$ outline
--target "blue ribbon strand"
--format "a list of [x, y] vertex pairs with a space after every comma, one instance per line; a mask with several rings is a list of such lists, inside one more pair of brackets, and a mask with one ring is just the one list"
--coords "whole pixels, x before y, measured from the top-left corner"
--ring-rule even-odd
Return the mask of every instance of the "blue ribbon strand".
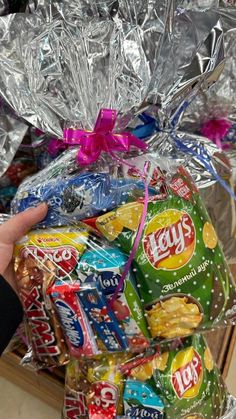
[[231, 127], [228, 132], [225, 136], [222, 141], [223, 143], [224, 144], [228, 142], [234, 144], [236, 143], [236, 123], [233, 123]]
[[[180, 108], [173, 119], [171, 124], [173, 128], [169, 133], [178, 149], [184, 153], [191, 155], [196, 159], [204, 166], [205, 170], [209, 172], [215, 179], [229, 194], [236, 202], [236, 196], [231, 188], [219, 175], [214, 168], [212, 164], [210, 155], [204, 147], [199, 145], [198, 148], [199, 153], [196, 152], [192, 146], [188, 146], [182, 141], [178, 138], [174, 131], [174, 129], [181, 113], [188, 107], [189, 104], [186, 100]], [[139, 116], [139, 118], [144, 124], [137, 126], [137, 128], [132, 131], [133, 134], [142, 139], [149, 137], [156, 132], [161, 132], [159, 124], [154, 118], [144, 113]]]
[[147, 138], [151, 136], [156, 132], [160, 132], [160, 130], [158, 122], [154, 118], [150, 116], [145, 113], [139, 115], [139, 119], [144, 123], [142, 124], [137, 126], [132, 132], [135, 136], [141, 139]]
[[183, 153], [187, 153], [195, 157], [198, 161], [202, 163], [204, 167], [221, 185], [229, 194], [236, 202], [236, 196], [235, 194], [229, 185], [221, 178], [212, 165], [211, 160], [211, 158], [209, 154], [205, 148], [201, 146], [198, 146], [199, 154], [191, 147], [189, 147], [181, 141], [179, 140], [177, 136], [172, 133], [171, 134], [171, 135], [176, 145]]

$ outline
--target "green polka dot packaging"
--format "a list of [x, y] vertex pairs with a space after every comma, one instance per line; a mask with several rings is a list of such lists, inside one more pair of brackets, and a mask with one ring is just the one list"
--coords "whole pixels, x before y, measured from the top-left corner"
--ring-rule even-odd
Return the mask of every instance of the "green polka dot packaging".
[[[236, 317], [236, 296], [235, 285], [218, 241], [215, 231], [196, 187], [185, 169], [179, 167], [171, 174], [162, 173], [163, 177], [159, 179], [159, 194], [149, 199], [146, 219], [142, 235], [134, 261], [133, 268], [152, 338], [162, 341], [192, 334], [198, 330], [210, 329], [218, 325], [234, 322]], [[119, 246], [126, 254], [130, 253], [136, 236], [144, 206], [144, 200], [140, 199], [122, 206], [93, 220], [93, 225], [109, 240]]]
[[153, 348], [141, 355], [132, 358], [127, 354], [122, 356], [110, 355], [91, 360], [72, 361], [67, 368], [66, 386], [64, 412], [64, 418], [68, 419], [72, 417], [96, 419], [131, 418], [184, 419], [220, 419], [228, 410], [228, 394], [220, 375], [213, 361], [210, 351], [201, 335], [197, 334], [182, 341], [163, 346], [162, 351]]

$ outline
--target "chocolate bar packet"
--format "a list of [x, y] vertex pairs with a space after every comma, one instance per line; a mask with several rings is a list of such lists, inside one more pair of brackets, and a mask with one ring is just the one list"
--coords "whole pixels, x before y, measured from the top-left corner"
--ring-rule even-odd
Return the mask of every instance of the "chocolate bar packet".
[[[137, 180], [114, 177], [108, 173], [94, 173], [90, 172], [80, 173], [74, 173], [76, 168], [70, 174], [65, 170], [65, 166], [72, 163], [64, 160], [64, 155], [57, 159], [40, 172], [40, 182], [43, 178], [43, 183], [39, 183], [39, 175], [33, 176], [25, 180], [19, 188], [15, 197], [12, 203], [12, 209], [13, 213], [17, 213], [29, 208], [37, 205], [41, 202], [47, 202], [49, 209], [46, 217], [37, 227], [43, 227], [64, 226], [73, 224], [85, 218], [96, 216], [104, 212], [104, 210], [109, 211], [127, 201], [135, 189], [140, 190], [141, 197], [143, 193], [143, 181]], [[150, 194], [156, 192], [150, 188]], [[68, 161], [71, 153], [68, 153]], [[61, 177], [56, 175], [61, 174]]]
[[[127, 262], [127, 258], [118, 248], [106, 246], [108, 247], [87, 249], [82, 256], [78, 265], [78, 279], [81, 284], [93, 284], [96, 282], [100, 284], [100, 292], [102, 293], [107, 306], [108, 306], [119, 283], [124, 267]], [[150, 335], [148, 331], [147, 324], [142, 307], [139, 295], [135, 286], [135, 281], [131, 271], [130, 271], [121, 290], [117, 296], [116, 300], [112, 304], [111, 308], [113, 309], [115, 316], [126, 337], [129, 350], [138, 350], [143, 349], [148, 346]]]
[[123, 401], [124, 377], [119, 367], [119, 364], [128, 360], [131, 356], [127, 354], [106, 354], [108, 355], [97, 356], [92, 359], [81, 358], [81, 360], [73, 360], [66, 366], [66, 382], [64, 404], [63, 415], [63, 419], [82, 419], [86, 418], [93, 419], [112, 419], [123, 413]]
[[86, 395], [89, 390], [89, 383], [86, 377], [87, 371], [85, 368], [85, 363], [84, 365], [72, 359], [66, 368], [66, 375], [65, 388], [64, 399], [63, 414], [62, 412], [63, 419], [83, 419], [88, 418], [88, 412], [86, 400]]
[[19, 291], [19, 295], [24, 309], [29, 341], [33, 351], [33, 356], [37, 362], [43, 366], [51, 366], [60, 365], [68, 362], [68, 350], [65, 344], [65, 339], [63, 331], [50, 299], [47, 293], [48, 288], [52, 286], [56, 280], [73, 280], [78, 260], [86, 247], [86, 242], [88, 235], [87, 231], [82, 231], [74, 227], [55, 230], [38, 230], [30, 232], [15, 246], [15, 260], [16, 282]]

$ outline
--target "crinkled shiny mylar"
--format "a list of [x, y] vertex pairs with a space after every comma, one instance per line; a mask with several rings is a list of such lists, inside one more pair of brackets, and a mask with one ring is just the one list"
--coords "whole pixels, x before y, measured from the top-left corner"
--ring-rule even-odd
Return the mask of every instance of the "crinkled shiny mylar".
[[[23, 122], [18, 120], [14, 115], [14, 113], [5, 105], [0, 96], [0, 176], [6, 171], [10, 164], [27, 130], [27, 126]], [[9, 11], [9, 6], [8, 1], [4, 0], [0, 0], [0, 16], [6, 15]]]
[[99, 109], [105, 107], [117, 109], [119, 113], [117, 129], [124, 129], [140, 111], [145, 110], [159, 117], [162, 126], [166, 126], [179, 110], [183, 102], [194, 95], [202, 84], [209, 85], [217, 79], [223, 67], [224, 58], [223, 35], [220, 19], [217, 12], [211, 11], [205, 12], [177, 9], [174, 1], [169, 0], [135, 1], [101, 1], [69, 0], [44, 2], [40, 0], [35, 10], [30, 1], [31, 14], [17, 14], [0, 18], [0, 92], [12, 107], [26, 120], [43, 131], [62, 137], [62, 132], [64, 125], [77, 126], [89, 129], [93, 127]]
[[13, 113], [9, 111], [8, 107], [0, 104], [0, 176], [7, 170], [14, 157], [16, 152], [22, 141], [29, 127], [22, 121], [15, 117]]
[[219, 78], [218, 82], [216, 83], [207, 91], [200, 90], [198, 95], [185, 112], [183, 119], [181, 123], [181, 127], [191, 132], [198, 130], [204, 122], [210, 119], [226, 117], [233, 121], [236, 121], [236, 104], [235, 100], [236, 92], [236, 7], [232, 7], [227, 9], [219, 8], [224, 35], [224, 40], [226, 53], [226, 57], [224, 69]]

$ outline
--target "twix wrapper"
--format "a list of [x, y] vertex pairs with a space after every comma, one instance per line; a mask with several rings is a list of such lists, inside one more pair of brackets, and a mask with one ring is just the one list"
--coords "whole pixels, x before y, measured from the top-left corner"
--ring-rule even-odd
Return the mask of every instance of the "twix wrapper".
[[20, 242], [16, 245], [15, 252], [15, 264], [17, 284], [19, 290], [19, 294], [25, 311], [29, 339], [32, 346], [34, 356], [42, 365], [51, 366], [64, 364], [68, 359], [67, 350], [62, 329], [54, 312], [50, 298], [47, 294], [48, 288], [54, 284], [55, 280], [62, 279], [67, 279], [72, 280], [79, 259], [86, 246], [85, 245], [87, 234], [88, 233], [74, 229], [62, 229], [45, 231], [37, 230], [30, 233]]
[[73, 360], [66, 366], [66, 374], [65, 393], [64, 398], [63, 419], [88, 419], [88, 412], [86, 399], [86, 395], [89, 390], [89, 383], [86, 376], [87, 374], [86, 364], [78, 361]]

